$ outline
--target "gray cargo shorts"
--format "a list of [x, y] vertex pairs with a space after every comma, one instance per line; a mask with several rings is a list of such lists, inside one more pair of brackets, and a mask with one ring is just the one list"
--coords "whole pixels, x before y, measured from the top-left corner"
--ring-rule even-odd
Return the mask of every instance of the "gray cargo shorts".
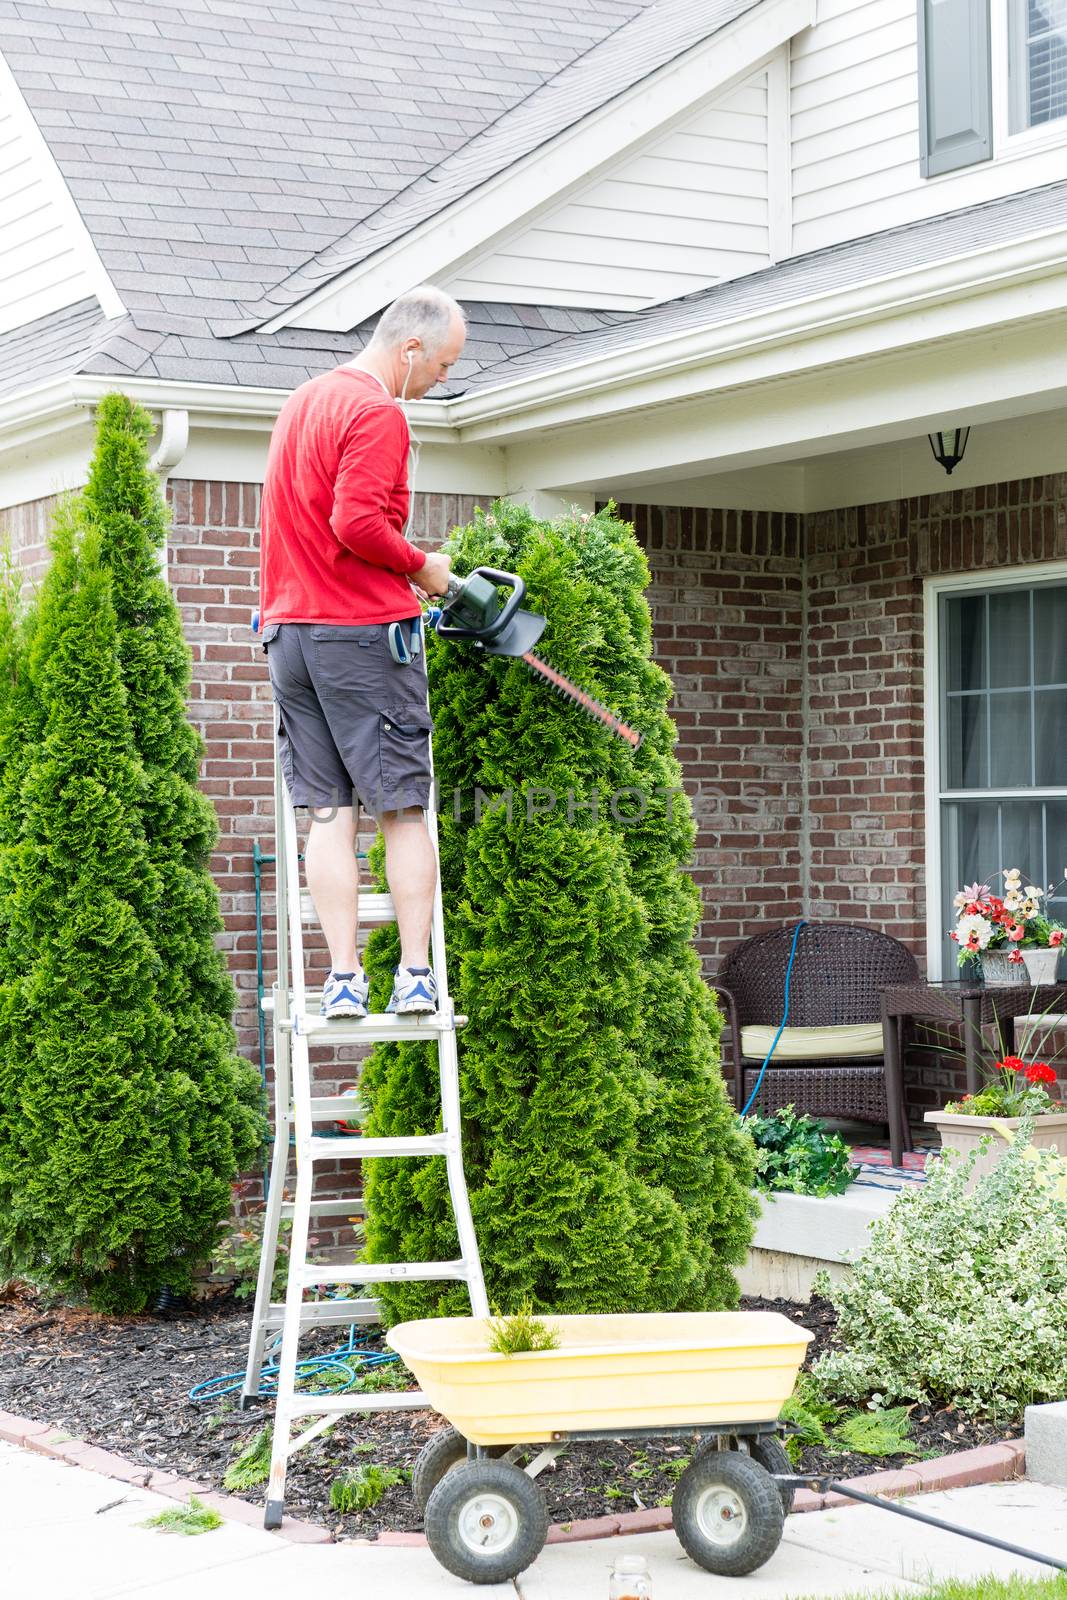
[[265, 626], [263, 636], [278, 715], [280, 756], [293, 804], [298, 807], [345, 807], [353, 805], [353, 791], [361, 807], [371, 815], [429, 805], [432, 780], [430, 740], [433, 725], [427, 706], [427, 681], [423, 656], [404, 666], [394, 663], [388, 647], [387, 624], [353, 626], [311, 623], [284, 623]]

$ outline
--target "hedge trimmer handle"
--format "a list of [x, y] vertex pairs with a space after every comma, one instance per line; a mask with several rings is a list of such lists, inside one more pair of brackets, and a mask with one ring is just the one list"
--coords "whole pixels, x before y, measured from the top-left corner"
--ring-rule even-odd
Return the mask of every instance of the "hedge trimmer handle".
[[[525, 584], [519, 575], [487, 567], [479, 567], [464, 579], [449, 573], [448, 590], [436, 631], [442, 638], [471, 639], [487, 645], [496, 640], [513, 621], [520, 609], [526, 593]], [[498, 590], [503, 587], [511, 591], [502, 605]]]

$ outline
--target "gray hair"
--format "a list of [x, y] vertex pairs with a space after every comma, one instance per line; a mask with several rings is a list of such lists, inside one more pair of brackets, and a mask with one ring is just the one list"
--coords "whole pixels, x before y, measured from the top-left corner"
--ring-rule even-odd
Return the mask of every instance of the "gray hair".
[[466, 318], [458, 302], [443, 290], [431, 285], [420, 285], [399, 296], [382, 314], [370, 342], [370, 348], [396, 348], [409, 338], [418, 337], [427, 353], [432, 357], [446, 340], [455, 318], [466, 327]]

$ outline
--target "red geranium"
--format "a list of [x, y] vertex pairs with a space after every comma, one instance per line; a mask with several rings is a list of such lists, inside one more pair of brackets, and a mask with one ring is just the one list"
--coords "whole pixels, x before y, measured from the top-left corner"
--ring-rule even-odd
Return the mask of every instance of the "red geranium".
[[1040, 1083], [1051, 1084], [1057, 1082], [1057, 1075], [1054, 1069], [1044, 1062], [1037, 1062], [1032, 1064], [1025, 1069], [1025, 1076], [1029, 1082], [1035, 1084]]
[[1025, 1064], [1022, 1059], [1014, 1055], [1009, 1055], [1003, 1059], [994, 1063], [995, 1070], [1018, 1072], [1025, 1070]]

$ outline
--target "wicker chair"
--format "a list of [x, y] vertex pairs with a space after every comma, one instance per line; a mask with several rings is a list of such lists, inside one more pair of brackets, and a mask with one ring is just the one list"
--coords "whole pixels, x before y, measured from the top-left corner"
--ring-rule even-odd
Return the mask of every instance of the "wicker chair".
[[[918, 981], [916, 958], [893, 937], [867, 926], [835, 922], [811, 922], [803, 926], [798, 937], [790, 987], [789, 1028], [808, 1028], [879, 1023], [881, 988], [891, 983]], [[887, 1085], [884, 1060], [880, 1054], [858, 1058], [770, 1059], [755, 1105], [764, 1114], [787, 1104], [812, 1114], [887, 1125], [895, 1117], [903, 1147], [911, 1149], [901, 1083]], [[754, 1026], [777, 1028], [783, 1016], [785, 977], [796, 924], [754, 936], [729, 952], [711, 983], [720, 996], [729, 1025], [735, 1103], [740, 1111], [755, 1086], [762, 1060], [742, 1056], [742, 1030]]]

